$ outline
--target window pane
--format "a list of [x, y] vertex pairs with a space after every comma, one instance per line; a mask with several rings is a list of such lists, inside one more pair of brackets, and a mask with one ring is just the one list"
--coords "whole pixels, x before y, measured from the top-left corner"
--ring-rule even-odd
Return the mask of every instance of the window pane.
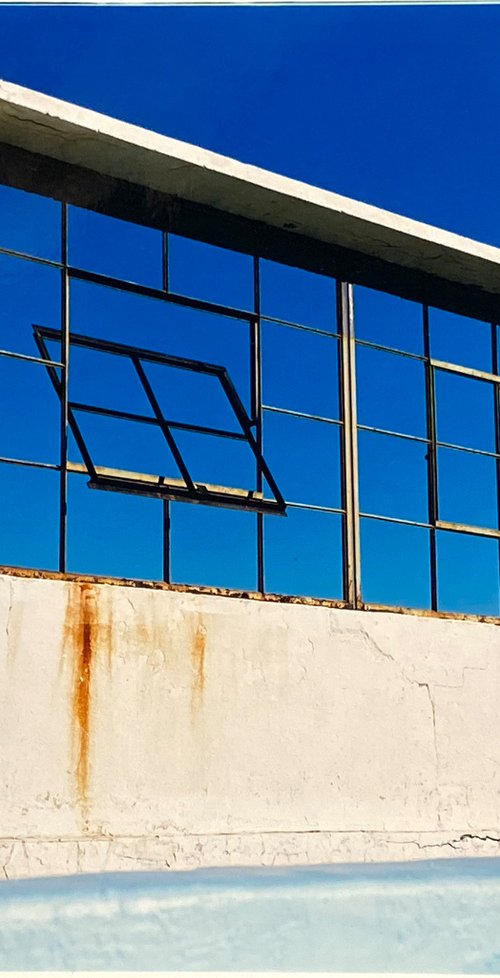
[[61, 293], [61, 274], [59, 270], [10, 256], [0, 255], [0, 348], [35, 356], [41, 356], [33, 335], [33, 324], [60, 329], [61, 319], [60, 299]]
[[71, 304], [71, 330], [83, 334], [162, 353], [189, 358], [226, 367], [246, 409], [250, 411], [250, 333], [248, 323], [213, 314], [174, 305], [165, 301], [145, 298], [117, 290], [74, 281], [70, 288]]
[[121, 356], [105, 353], [71, 344], [70, 357], [69, 384], [71, 401], [114, 410], [126, 411], [152, 417], [153, 411], [131, 360]]
[[437, 309], [429, 309], [429, 327], [431, 358], [470, 367], [492, 373], [492, 346], [491, 325], [478, 320]]
[[493, 452], [495, 451], [495, 423], [494, 384], [440, 370], [435, 370], [437, 435], [439, 441]]
[[339, 390], [338, 339], [271, 323], [264, 322], [262, 326], [263, 390], [263, 399], [266, 404], [315, 415], [338, 419], [340, 414], [339, 401]]
[[494, 458], [464, 452], [451, 449], [439, 448], [438, 455], [439, 515], [442, 520], [482, 527], [498, 528], [497, 488], [497, 464]]
[[343, 599], [342, 515], [289, 507], [286, 517], [269, 516], [264, 518], [265, 587], [267, 592], [322, 598]]
[[356, 351], [358, 424], [425, 437], [427, 432], [424, 365], [420, 362], [399, 355], [364, 347], [358, 346]]
[[438, 531], [437, 536], [438, 585], [438, 605], [440, 610], [485, 615], [499, 615], [499, 586], [498, 579], [499, 545], [497, 540], [446, 531]]
[[169, 289], [175, 293], [227, 306], [236, 309], [252, 311], [254, 307], [254, 279], [253, 260], [251, 256], [197, 241], [170, 234], [168, 239], [169, 257]]
[[262, 315], [272, 319], [279, 319], [336, 333], [337, 329], [336, 302], [336, 282], [332, 278], [293, 267], [265, 260], [260, 260], [261, 308]]
[[11, 458], [59, 464], [59, 453], [60, 401], [52, 386], [46, 368], [42, 365], [0, 356], [0, 455]]
[[162, 579], [162, 555], [163, 521], [162, 504], [159, 500], [113, 492], [88, 489], [86, 477], [70, 474], [68, 478], [68, 569], [72, 572], [85, 573], [106, 576], [146, 579]]
[[60, 475], [54, 471], [2, 463], [0, 467], [0, 564], [45, 569], [57, 569], [59, 540], [59, 501]]
[[76, 207], [69, 207], [69, 260], [71, 265], [102, 274], [162, 289], [163, 282], [162, 259], [162, 235], [160, 231]]
[[181, 430], [174, 430], [174, 437], [192, 478], [196, 482], [235, 488], [256, 489], [256, 460], [247, 442]]
[[423, 328], [423, 310], [421, 305], [384, 292], [358, 286], [354, 287], [354, 321], [356, 338], [420, 355], [424, 354]]
[[217, 376], [180, 369], [161, 364], [149, 363], [145, 361], [143, 366], [165, 418], [178, 422], [215, 427], [230, 431], [241, 432], [241, 427], [220, 380]]
[[61, 255], [61, 205], [52, 199], [2, 185], [0, 189], [0, 247], [59, 262]]
[[255, 591], [257, 587], [257, 522], [255, 514], [204, 506], [175, 503], [171, 507], [171, 544], [172, 578], [175, 582]]
[[363, 431], [359, 431], [358, 438], [360, 496], [360, 509], [365, 512], [423, 522], [428, 521], [427, 445], [392, 436]]
[[[180, 473], [159, 427], [141, 423], [85, 413], [77, 411], [76, 420], [84, 439], [94, 465], [157, 476], [180, 478]], [[81, 461], [78, 456], [71, 461]]]
[[264, 411], [264, 456], [283, 496], [288, 501], [339, 508], [341, 504], [340, 454], [340, 431], [337, 425]]
[[364, 602], [389, 605], [397, 607], [430, 608], [430, 564], [429, 531], [423, 528], [365, 518], [361, 520], [362, 578], [362, 594]]

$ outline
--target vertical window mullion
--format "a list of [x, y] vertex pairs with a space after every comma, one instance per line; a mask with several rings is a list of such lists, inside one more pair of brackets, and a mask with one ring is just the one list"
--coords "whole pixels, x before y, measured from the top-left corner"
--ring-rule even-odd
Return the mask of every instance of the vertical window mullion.
[[[171, 583], [171, 505], [170, 500], [165, 499], [162, 503], [162, 515], [163, 537], [162, 543], [163, 559], [163, 580], [167, 583]], [[169, 272], [168, 231], [162, 231], [162, 285], [165, 292], [168, 293], [169, 287]]]
[[69, 284], [68, 261], [68, 206], [65, 202], [61, 204], [61, 255], [63, 266], [61, 270], [61, 361], [64, 365], [61, 369], [61, 400], [60, 423], [60, 508], [59, 531], [59, 572], [65, 572], [67, 568], [67, 484], [68, 438], [69, 339]]
[[[494, 387], [495, 432], [495, 449], [497, 454], [496, 465], [498, 528], [500, 529], [500, 385], [495, 382]], [[495, 374], [498, 372], [498, 348], [497, 325], [492, 322], [491, 327], [492, 355], [492, 369]], [[498, 544], [499, 568], [499, 590], [500, 588], [500, 538]]]
[[[261, 312], [260, 289], [260, 261], [259, 257], [254, 257], [254, 310], [256, 314], [251, 323], [250, 349], [251, 401], [251, 409], [252, 421], [255, 421], [255, 437], [260, 455], [262, 455], [262, 367], [261, 344]], [[265, 587], [264, 560], [264, 537], [263, 514], [258, 512], [257, 517], [257, 588], [260, 593], [264, 593]], [[257, 491], [262, 493], [263, 487], [262, 472], [257, 462], [256, 485]]]
[[431, 363], [429, 319], [428, 305], [423, 305], [424, 344], [426, 377], [426, 397], [427, 435], [429, 442], [427, 458], [428, 464], [428, 501], [429, 523], [431, 524], [430, 537], [431, 609], [437, 611], [437, 561], [436, 538], [436, 523], [438, 519], [438, 488], [437, 453], [436, 409], [434, 369]]
[[353, 294], [352, 286], [344, 282], [339, 282], [337, 287], [338, 291], [338, 313], [341, 338], [341, 360], [340, 369], [343, 433], [343, 473], [342, 484], [343, 506], [345, 510], [344, 531], [344, 568], [345, 596], [349, 605], [354, 608], [359, 607], [361, 603], [360, 528], [359, 505], [359, 487], [356, 398], [355, 342], [354, 327]]

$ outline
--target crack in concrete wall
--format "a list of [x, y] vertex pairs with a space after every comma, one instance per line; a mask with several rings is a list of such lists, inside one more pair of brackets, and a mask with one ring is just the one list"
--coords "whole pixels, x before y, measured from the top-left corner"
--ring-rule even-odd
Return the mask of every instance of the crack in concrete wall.
[[[4, 788], [0, 809], [0, 867], [5, 877], [63, 872], [87, 872], [123, 866], [286, 865], [298, 863], [420, 858], [431, 849], [439, 856], [499, 851], [500, 800], [497, 785], [500, 756], [500, 723], [497, 692], [500, 676], [500, 633], [494, 625], [244, 600], [178, 592], [0, 575], [0, 774]], [[79, 751], [75, 747], [75, 706], [83, 706], [77, 710], [80, 748], [85, 747], [84, 789]]]

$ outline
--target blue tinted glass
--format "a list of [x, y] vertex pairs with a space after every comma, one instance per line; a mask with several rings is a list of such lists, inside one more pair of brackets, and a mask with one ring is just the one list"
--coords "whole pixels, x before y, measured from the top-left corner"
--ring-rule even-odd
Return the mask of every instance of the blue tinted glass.
[[283, 496], [288, 501], [339, 508], [341, 504], [340, 459], [340, 431], [337, 425], [264, 411], [264, 457]]
[[51, 199], [2, 185], [0, 189], [0, 247], [55, 261], [61, 261], [61, 204]]
[[498, 615], [500, 610], [498, 573], [499, 559], [498, 540], [440, 530], [437, 535], [438, 590], [438, 606], [440, 610], [485, 615]]
[[109, 276], [161, 288], [163, 283], [162, 258], [162, 235], [160, 231], [76, 207], [70, 207], [68, 227], [69, 261], [71, 265]]
[[184, 357], [226, 367], [247, 410], [250, 406], [250, 334], [248, 324], [237, 320], [179, 306], [160, 300], [145, 298], [117, 290], [74, 281], [70, 290], [71, 303], [70, 310], [72, 331], [171, 355]]
[[431, 308], [429, 312], [429, 329], [431, 358], [470, 367], [492, 373], [494, 369], [492, 362], [492, 344], [491, 325], [484, 322], [438, 309]]
[[354, 290], [354, 325], [356, 338], [420, 355], [424, 354], [423, 325], [423, 310], [421, 305], [386, 293], [362, 287], [356, 286]]
[[495, 422], [494, 385], [490, 383], [441, 370], [435, 370], [437, 432], [438, 441], [495, 452]]
[[56, 569], [58, 565], [59, 527], [59, 503], [60, 477], [58, 472], [16, 465], [4, 464], [0, 466], [0, 564], [47, 569]]
[[10, 256], [0, 255], [0, 348], [35, 356], [41, 356], [33, 335], [33, 324], [60, 329], [61, 321], [60, 299], [61, 293], [61, 274], [59, 270]]
[[342, 515], [288, 507], [286, 517], [268, 516], [264, 519], [265, 587], [267, 592], [323, 598], [343, 599]]
[[115, 410], [128, 411], [152, 417], [153, 412], [132, 361], [124, 357], [100, 352], [72, 344], [70, 352], [69, 390], [71, 401]]
[[278, 319], [335, 333], [337, 332], [336, 300], [336, 283], [334, 279], [297, 268], [265, 260], [260, 260], [261, 308], [262, 315], [272, 319]]
[[[179, 478], [180, 474], [169, 448], [158, 426], [102, 416], [75, 411], [76, 420], [94, 465], [157, 476]], [[78, 457], [72, 460], [77, 461]]]
[[178, 422], [208, 426], [233, 431], [241, 431], [236, 415], [218, 377], [213, 375], [198, 373], [165, 365], [144, 362], [143, 366], [165, 418]]
[[338, 420], [340, 414], [339, 395], [338, 339], [273, 323], [263, 322], [262, 327], [262, 364], [263, 398], [265, 404]]
[[52, 386], [46, 368], [42, 365], [0, 356], [0, 455], [17, 459], [59, 464], [59, 455], [60, 402]]
[[483, 527], [498, 528], [497, 483], [497, 459], [451, 449], [439, 448], [438, 455], [439, 516], [441, 520]]
[[429, 531], [424, 528], [364, 518], [361, 522], [361, 548], [362, 594], [364, 602], [402, 607], [423, 608], [430, 608], [430, 562]]
[[421, 522], [428, 522], [427, 470], [427, 446], [421, 443], [391, 436], [361, 430], [358, 434], [360, 508], [363, 512], [389, 516]]
[[162, 546], [163, 522], [162, 505], [159, 500], [133, 495], [88, 489], [86, 476], [70, 475], [68, 479], [68, 568], [70, 572], [85, 573], [106, 576], [145, 579], [162, 579]]
[[174, 293], [250, 312], [254, 307], [254, 281], [253, 258], [248, 255], [170, 234], [168, 239], [169, 257], [169, 289]]
[[413, 435], [426, 438], [427, 421], [426, 416], [425, 383], [424, 366], [421, 362], [398, 355], [361, 346], [356, 350], [358, 423], [364, 425]]
[[176, 582], [256, 591], [257, 585], [257, 519], [255, 514], [233, 510], [178, 503], [172, 503], [171, 508], [171, 545], [172, 579]]
[[224, 438], [188, 431], [174, 430], [173, 435], [192, 478], [195, 482], [206, 483], [232, 488], [250, 489], [256, 489], [256, 464], [255, 457], [246, 441]]

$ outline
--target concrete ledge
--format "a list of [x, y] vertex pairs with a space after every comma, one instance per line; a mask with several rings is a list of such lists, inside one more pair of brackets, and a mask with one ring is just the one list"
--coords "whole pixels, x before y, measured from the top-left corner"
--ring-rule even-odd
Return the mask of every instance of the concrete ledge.
[[127, 873], [5, 883], [0, 886], [0, 956], [3, 969], [93, 970], [97, 969], [270, 971], [274, 970], [351, 972], [498, 973], [500, 965], [500, 859], [477, 859], [366, 866], [357, 865], [286, 870], [208, 870], [190, 873]]
[[500, 249], [389, 212], [264, 170], [4, 81], [0, 81], [0, 142], [172, 196], [329, 245], [335, 245], [418, 272], [476, 288], [489, 294], [500, 294]]

